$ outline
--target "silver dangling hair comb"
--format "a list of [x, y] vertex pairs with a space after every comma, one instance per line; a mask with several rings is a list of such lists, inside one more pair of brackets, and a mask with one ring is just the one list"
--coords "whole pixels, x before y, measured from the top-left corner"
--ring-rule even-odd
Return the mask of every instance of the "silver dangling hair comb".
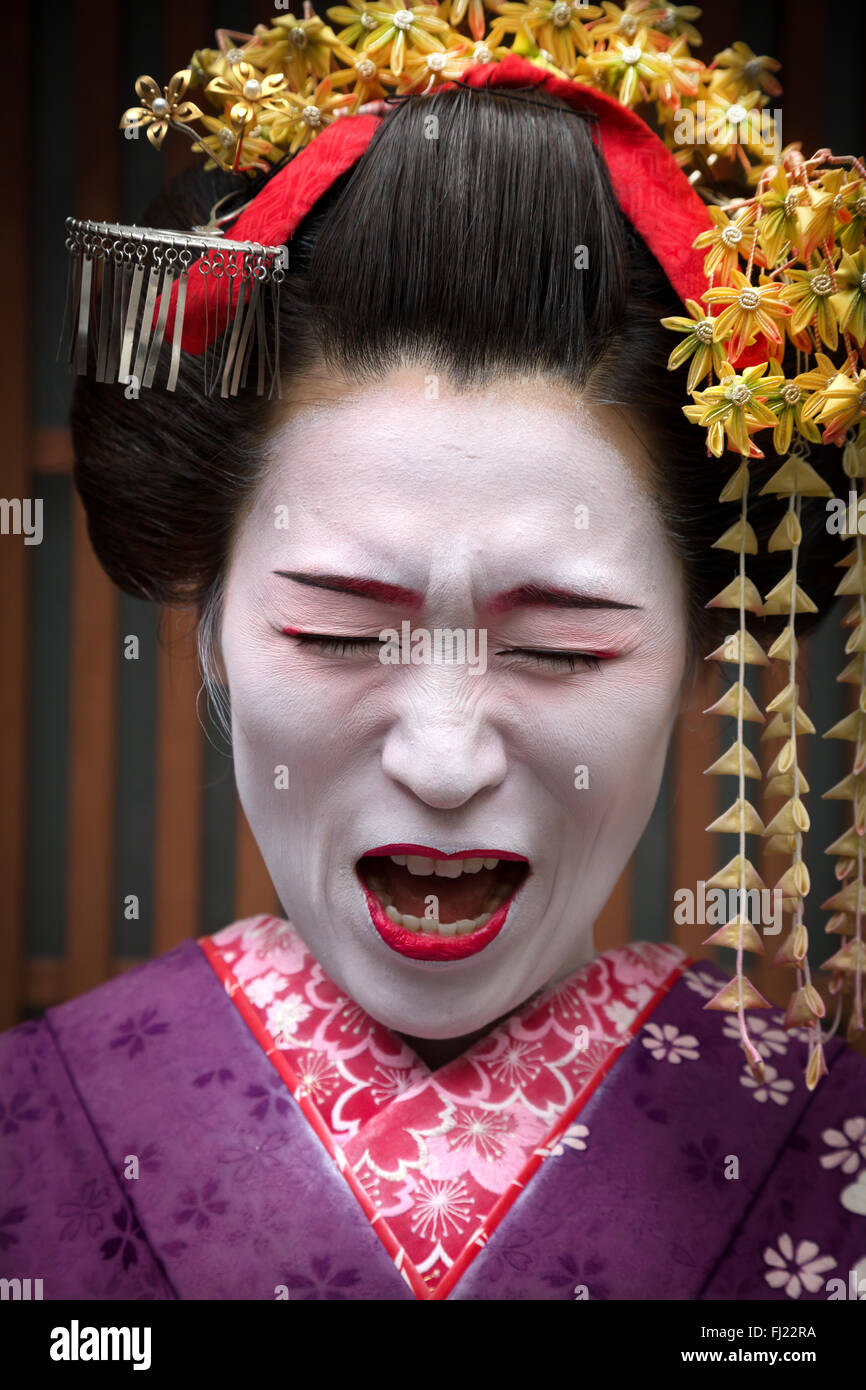
[[[221, 295], [226, 324], [215, 362], [207, 349], [201, 354], [204, 396], [213, 396], [220, 381], [219, 394], [224, 398], [244, 388], [254, 351], [257, 359], [257, 395], [263, 395], [268, 375], [268, 398], [281, 395], [279, 377], [279, 294], [288, 264], [287, 247], [228, 240], [224, 237], [81, 220], [66, 218], [69, 265], [58, 361], [68, 327], [69, 337], [66, 355], [70, 371], [82, 376], [88, 369], [88, 348], [96, 349], [96, 381], [123, 383], [130, 398], [154, 384], [165, 339], [165, 329], [173, 288], [177, 282], [177, 300], [165, 390], [176, 390], [189, 276], [194, 253], [198, 253], [197, 269], [205, 278], [206, 325], [212, 298], [215, 324], [221, 321]], [[269, 329], [273, 336], [273, 352], [268, 347]]]

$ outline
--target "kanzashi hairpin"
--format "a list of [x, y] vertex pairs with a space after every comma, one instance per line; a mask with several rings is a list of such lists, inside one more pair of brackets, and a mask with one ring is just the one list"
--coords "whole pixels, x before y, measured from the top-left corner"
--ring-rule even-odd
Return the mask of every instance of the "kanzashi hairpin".
[[[268, 395], [279, 391], [278, 352], [275, 328], [279, 310], [279, 291], [288, 263], [287, 248], [235, 240], [194, 231], [184, 233], [67, 218], [67, 246], [70, 255], [63, 334], [69, 326], [68, 360], [78, 375], [87, 372], [89, 347], [95, 354], [95, 380], [125, 384], [134, 393], [153, 386], [163, 342], [171, 343], [165, 390], [176, 390], [190, 273], [213, 280], [214, 293], [204, 295], [205, 314], [212, 298], [212, 325], [206, 323], [206, 336], [223, 337], [221, 357], [208, 376], [206, 355], [203, 362], [203, 390], [209, 396], [219, 380], [220, 395], [236, 395], [246, 382], [251, 359], [257, 361], [257, 394], [262, 394], [268, 378]], [[273, 336], [273, 353], [268, 346], [269, 329]]]

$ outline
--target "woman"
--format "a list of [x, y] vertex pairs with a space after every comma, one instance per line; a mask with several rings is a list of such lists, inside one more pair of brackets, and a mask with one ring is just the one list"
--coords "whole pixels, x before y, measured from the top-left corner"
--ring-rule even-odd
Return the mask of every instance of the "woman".
[[[704, 1006], [725, 987], [726, 974], [668, 944], [638, 943], [595, 956], [592, 926], [638, 841], [657, 796], [672, 730], [705, 652], [735, 627], [729, 610], [705, 607], [730, 573], [716, 539], [719, 477], [697, 450], [660, 319], [680, 312], [680, 298], [619, 204], [590, 124], [519, 64], [533, 99], [456, 86], [402, 102], [382, 120], [358, 166], [339, 175], [294, 232], [279, 313], [280, 398], [200, 394], [200, 363], [184, 354], [175, 396], [79, 381], [72, 416], [79, 486], [99, 559], [128, 592], [199, 607], [201, 660], [210, 689], [227, 703], [239, 795], [289, 920], [254, 918], [182, 947], [4, 1036], [4, 1069], [14, 1097], [6, 1127], [5, 1275], [25, 1278], [49, 1267], [45, 1298], [675, 1299], [851, 1297], [866, 1274], [864, 1061], [836, 1038], [825, 1046], [828, 1071], [813, 1094], [802, 1087], [803, 1035], [771, 1010], [751, 1026], [759, 1068], [744, 1063], [736, 1018]], [[237, 178], [197, 169], [148, 220], [165, 228], [200, 226]], [[835, 584], [822, 502], [804, 499], [799, 582], [825, 605]], [[784, 569], [765, 549], [779, 506], [753, 496], [748, 517], [761, 544], [749, 571], [765, 593]], [[820, 471], [844, 492], [838, 451], [828, 448]], [[768, 478], [780, 461], [767, 456], [752, 478]]]

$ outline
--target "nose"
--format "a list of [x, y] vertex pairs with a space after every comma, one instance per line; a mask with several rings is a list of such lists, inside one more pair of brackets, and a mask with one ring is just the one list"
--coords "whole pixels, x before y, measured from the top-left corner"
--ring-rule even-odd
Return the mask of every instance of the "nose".
[[483, 700], [465, 684], [484, 677], [428, 671], [423, 678], [406, 682], [406, 690], [401, 693], [402, 707], [386, 735], [382, 752], [382, 764], [385, 774], [431, 808], [450, 811], [465, 805], [480, 793], [495, 788], [504, 780], [508, 766], [503, 738], [483, 712]]

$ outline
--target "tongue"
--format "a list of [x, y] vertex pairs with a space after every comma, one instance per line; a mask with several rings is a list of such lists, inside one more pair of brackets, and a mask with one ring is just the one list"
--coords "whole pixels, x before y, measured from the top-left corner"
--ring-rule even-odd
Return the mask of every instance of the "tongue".
[[432, 915], [445, 923], [462, 920], [471, 920], [482, 914], [491, 891], [499, 883], [498, 870], [483, 869], [472, 875], [463, 874], [455, 880], [436, 875], [414, 876], [405, 868], [386, 860], [377, 870], [398, 912], [422, 918], [427, 915], [428, 901], [431, 895], [439, 902], [432, 903]]

